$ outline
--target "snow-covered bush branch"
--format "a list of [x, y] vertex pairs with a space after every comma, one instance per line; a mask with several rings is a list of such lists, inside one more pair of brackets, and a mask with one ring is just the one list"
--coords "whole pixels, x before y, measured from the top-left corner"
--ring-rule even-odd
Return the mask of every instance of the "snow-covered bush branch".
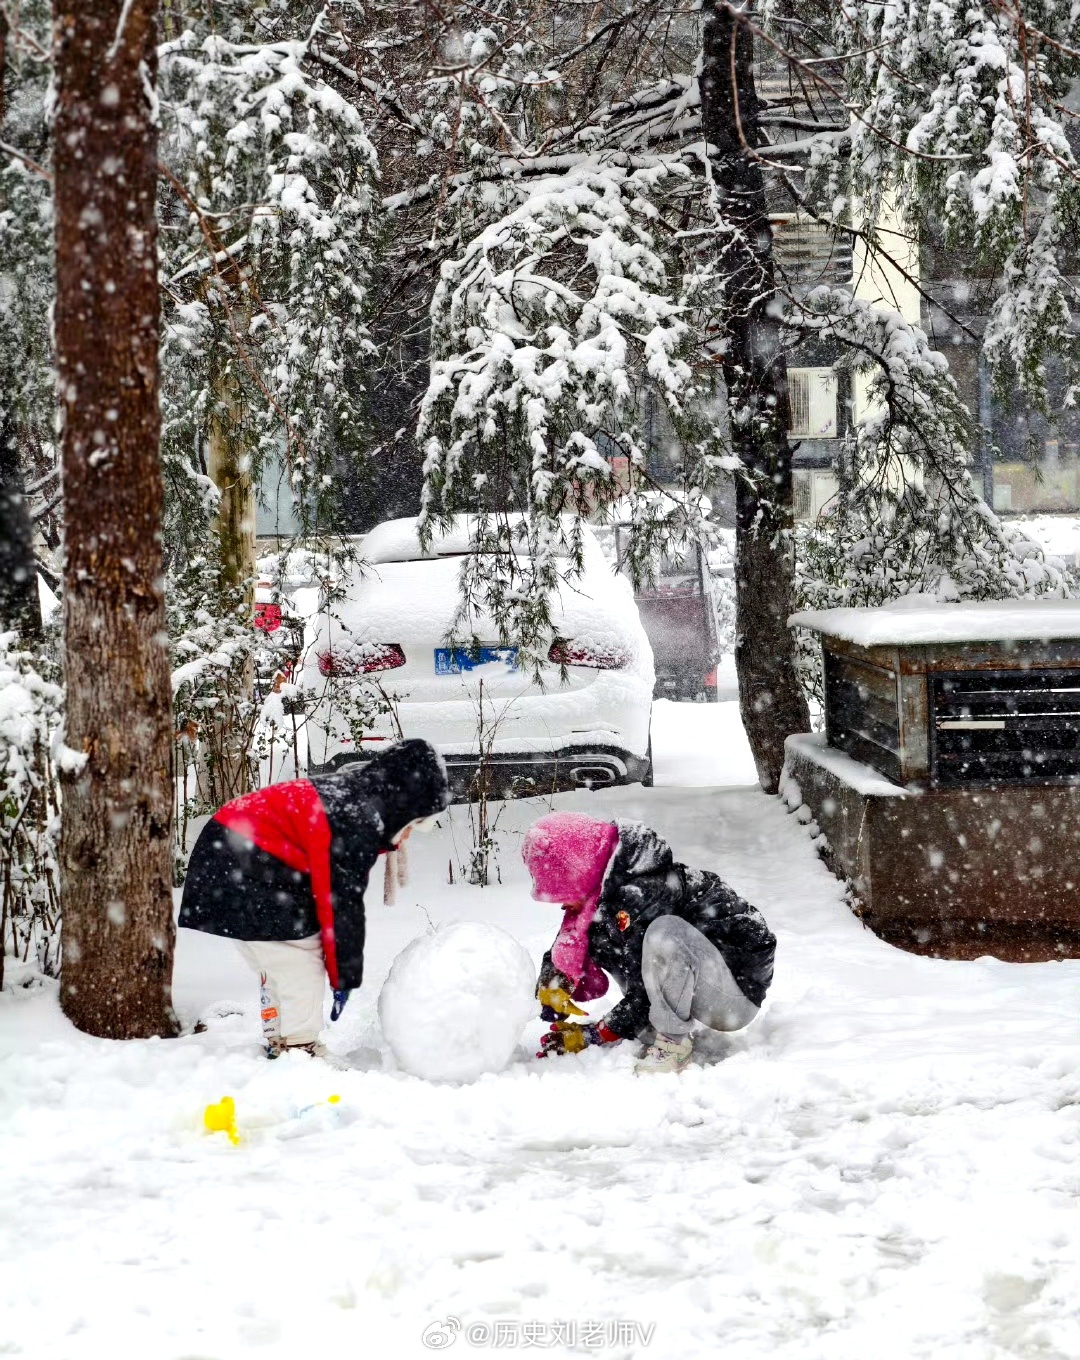
[[14, 633], [0, 634], [0, 987], [3, 983], [4, 954], [29, 963], [49, 976], [57, 976], [60, 962], [58, 837], [59, 827], [57, 764], [79, 758], [62, 746], [62, 695], [55, 661], [20, 649]]
[[1001, 598], [1017, 595], [1066, 592], [1062, 575], [1036, 547], [1004, 527], [976, 493], [969, 470], [972, 418], [958, 395], [945, 358], [931, 347], [924, 333], [894, 312], [870, 306], [841, 290], [817, 289], [787, 319], [797, 334], [835, 339], [842, 348], [844, 368], [866, 377], [865, 413], [844, 445], [841, 488], [835, 512], [809, 531], [805, 543], [808, 576], [804, 588], [834, 593], [831, 603], [870, 604], [914, 591], [929, 591], [943, 598]]
[[[968, 468], [972, 418], [959, 398], [944, 356], [932, 349], [924, 333], [896, 313], [869, 306], [841, 290], [816, 289], [787, 319], [795, 332], [839, 341], [848, 371], [865, 377], [867, 412], [844, 441], [839, 492], [831, 511], [798, 531], [796, 585], [799, 607], [821, 608], [848, 605], [877, 605], [904, 595], [927, 594], [943, 601], [1073, 594], [1073, 586], [1063, 565], [1016, 529], [1002, 522], [978, 495]], [[802, 650], [803, 674], [811, 692], [819, 692], [818, 647]]]

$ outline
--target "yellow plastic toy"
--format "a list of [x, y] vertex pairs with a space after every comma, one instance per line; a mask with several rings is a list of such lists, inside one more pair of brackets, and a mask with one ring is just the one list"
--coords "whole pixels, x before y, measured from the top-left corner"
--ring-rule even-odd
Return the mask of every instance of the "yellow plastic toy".
[[325, 1102], [316, 1102], [310, 1105], [303, 1107], [296, 1112], [298, 1118], [313, 1109], [319, 1108], [322, 1104], [333, 1105], [340, 1103], [341, 1097], [337, 1094], [332, 1094], [327, 1098]]
[[219, 1102], [209, 1104], [204, 1111], [204, 1126], [207, 1132], [224, 1132], [235, 1147], [240, 1141], [236, 1124], [234, 1099], [230, 1096], [224, 1096]]
[[[232, 1096], [223, 1096], [220, 1101], [206, 1106], [203, 1118], [204, 1128], [208, 1133], [225, 1132], [233, 1146], [237, 1146], [241, 1141], [236, 1121], [235, 1103]], [[323, 1102], [318, 1102], [294, 1111], [291, 1117], [296, 1118], [324, 1104], [333, 1106], [341, 1102], [340, 1094], [332, 1094]], [[270, 1120], [271, 1124], [284, 1122], [279, 1118]], [[254, 1121], [257, 1130], [261, 1121]]]

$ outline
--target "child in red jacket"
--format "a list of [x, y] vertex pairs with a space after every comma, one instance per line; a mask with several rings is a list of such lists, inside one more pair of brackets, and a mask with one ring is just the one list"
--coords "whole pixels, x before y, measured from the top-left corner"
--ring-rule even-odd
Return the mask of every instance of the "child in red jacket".
[[370, 871], [378, 856], [401, 845], [414, 824], [440, 814], [450, 802], [443, 760], [428, 742], [417, 739], [397, 743], [369, 762], [351, 764], [334, 774], [273, 785], [225, 804], [201, 832], [191, 855], [178, 924], [237, 940], [246, 959], [261, 977], [263, 1026], [268, 1056], [276, 1057], [287, 1047], [316, 1052], [327, 976], [334, 994], [333, 1020], [338, 1018], [350, 991], [362, 985], [365, 928], [364, 897]]

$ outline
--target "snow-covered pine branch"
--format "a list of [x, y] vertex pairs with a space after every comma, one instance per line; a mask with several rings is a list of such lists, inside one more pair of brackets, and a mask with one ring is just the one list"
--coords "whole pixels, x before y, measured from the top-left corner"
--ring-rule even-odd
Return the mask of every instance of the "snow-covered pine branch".
[[[7, 458], [0, 450], [0, 464], [13, 462], [18, 469], [15, 485], [22, 484], [30, 500], [27, 507], [52, 547], [59, 541], [54, 488], [44, 484], [58, 469], [55, 436], [55, 386], [52, 360], [51, 309], [54, 295], [53, 266], [51, 161], [46, 110], [50, 71], [44, 57], [49, 48], [50, 8], [43, 0], [26, 0], [4, 19], [8, 26], [4, 51], [3, 91], [0, 98], [3, 121], [0, 130], [0, 443], [7, 440]], [[0, 483], [15, 469], [0, 468]]]
[[427, 535], [462, 509], [476, 514], [476, 553], [463, 563], [463, 629], [481, 612], [493, 618], [502, 641], [517, 643], [535, 661], [553, 640], [547, 599], [562, 577], [580, 572], [583, 559], [575, 519], [611, 502], [622, 489], [612, 470], [612, 454], [636, 470], [645, 464], [640, 410], [645, 383], [658, 394], [675, 426], [692, 442], [699, 383], [687, 358], [695, 343], [684, 277], [673, 269], [655, 199], [664, 182], [686, 175], [680, 166], [633, 171], [597, 164], [532, 186], [518, 207], [480, 232], [459, 259], [445, 264], [432, 306], [433, 356], [417, 434], [426, 458], [422, 525]]
[[866, 412], [845, 444], [841, 489], [833, 512], [800, 533], [798, 588], [803, 601], [818, 606], [878, 604], [908, 593], [929, 593], [945, 601], [1070, 593], [1063, 567], [994, 514], [977, 494], [968, 469], [973, 420], [958, 395], [944, 356], [931, 347], [924, 333], [894, 312], [870, 306], [837, 288], [811, 291], [802, 307], [792, 310], [787, 321], [796, 333], [839, 342], [847, 371], [866, 378]]
[[[276, 21], [281, 33], [261, 44], [190, 30], [161, 49], [161, 81], [167, 133], [164, 149], [171, 170], [165, 278], [170, 300], [165, 330], [165, 435], [168, 454], [189, 459], [223, 402], [221, 376], [242, 411], [245, 439], [255, 464], [284, 445], [293, 494], [307, 528], [325, 527], [328, 476], [334, 457], [357, 451], [363, 420], [361, 371], [372, 350], [366, 322], [367, 292], [376, 234], [376, 156], [357, 107], [309, 69], [306, 53], [320, 26], [293, 34], [287, 18]], [[192, 485], [182, 476], [173, 477], [176, 487]]]
[[947, 248], [960, 253], [967, 270], [996, 283], [984, 339], [985, 355], [998, 370], [1011, 370], [1036, 403], [1045, 400], [1045, 358], [1059, 352], [1076, 361], [1076, 336], [1070, 332], [1070, 312], [1076, 301], [1076, 284], [1063, 267], [1075, 249], [1080, 200], [1080, 163], [1066, 128], [1076, 117], [1075, 90], [1080, 68], [1076, 39], [1078, 16], [1074, 0], [1026, 0], [1016, 4], [993, 0], [937, 0], [932, 4], [879, 4], [862, 0], [833, 8], [836, 49], [857, 53], [847, 64], [848, 94], [854, 109], [851, 167], [855, 218], [871, 223], [883, 221], [882, 207], [893, 193], [908, 220], [941, 229]]

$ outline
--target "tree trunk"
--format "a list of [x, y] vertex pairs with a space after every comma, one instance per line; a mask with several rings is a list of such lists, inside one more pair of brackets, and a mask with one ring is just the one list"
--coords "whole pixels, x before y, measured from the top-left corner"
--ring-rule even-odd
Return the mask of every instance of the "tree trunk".
[[171, 694], [162, 577], [158, 372], [158, 300], [155, 205], [157, 138], [151, 101], [154, 80], [157, 0], [54, 0], [55, 81], [56, 345], [60, 402], [65, 536], [64, 611], [67, 696], [66, 741], [85, 761], [64, 780], [60, 851], [63, 916], [62, 1007], [78, 1028], [103, 1037], [128, 1038], [176, 1033], [170, 990], [174, 934], [171, 893]]
[[[219, 491], [218, 509], [213, 526], [218, 539], [222, 594], [232, 607], [242, 597], [245, 617], [253, 619], [256, 560], [256, 506], [251, 454], [245, 435], [241, 397], [234, 374], [226, 366], [214, 376], [215, 404], [209, 427], [207, 473]], [[242, 714], [242, 704], [254, 701], [254, 661], [249, 654], [236, 678], [237, 687], [206, 720], [214, 729], [203, 731], [198, 787], [200, 795], [215, 806], [246, 793], [250, 787], [250, 729]]]
[[753, 65], [753, 35], [742, 8], [716, 0], [705, 0], [700, 84], [703, 124], [709, 151], [718, 217], [732, 232], [719, 235], [718, 266], [725, 280], [723, 373], [727, 389], [732, 445], [743, 466], [736, 480], [736, 660], [742, 716], [762, 787], [772, 793], [778, 788], [787, 735], [809, 729], [808, 707], [796, 674], [794, 637], [786, 622], [791, 610], [793, 573], [791, 449], [787, 437], [789, 418], [786, 366], [775, 311], [777, 299], [765, 186], [760, 164], [747, 151], [760, 143]]
[[233, 591], [243, 589], [249, 594], [253, 606], [252, 579], [255, 571], [256, 509], [251, 457], [244, 435], [240, 397], [234, 375], [227, 368], [214, 377], [215, 404], [209, 426], [207, 473], [221, 494], [214, 526], [218, 536], [223, 588]]

